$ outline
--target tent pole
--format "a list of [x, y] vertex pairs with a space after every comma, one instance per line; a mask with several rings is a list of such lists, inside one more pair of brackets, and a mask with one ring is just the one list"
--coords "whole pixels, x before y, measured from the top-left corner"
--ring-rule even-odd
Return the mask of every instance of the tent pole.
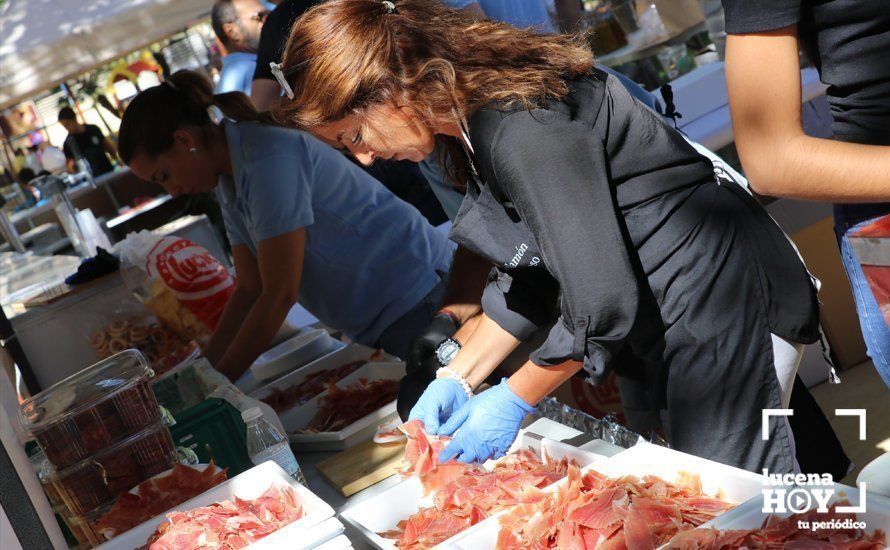
[[13, 180], [17, 181], [18, 175], [14, 170], [14, 163], [13, 156], [14, 150], [10, 141], [2, 124], [0, 124], [0, 136], [2, 136], [3, 150], [6, 163], [6, 168], [13, 177]]
[[61, 82], [59, 85], [66, 95], [70, 103], [72, 103], [80, 118], [85, 124], [86, 121], [84, 115], [79, 103], [74, 95], [71, 91], [67, 82]]
[[[60, 84], [60, 85], [65, 91], [69, 98], [75, 105], [77, 110], [80, 114], [81, 118], [86, 122], [83, 112], [75, 96], [71, 91], [71, 88], [67, 81]], [[108, 136], [113, 136], [114, 134], [106, 121], [99, 108], [94, 106], [96, 112], [105, 129]], [[94, 104], [98, 103], [95, 98], [93, 98]]]

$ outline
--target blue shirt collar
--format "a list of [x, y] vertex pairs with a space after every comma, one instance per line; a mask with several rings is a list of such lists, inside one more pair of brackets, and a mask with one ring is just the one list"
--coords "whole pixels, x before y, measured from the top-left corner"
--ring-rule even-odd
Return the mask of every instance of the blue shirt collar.
[[232, 176], [225, 174], [220, 175], [218, 183], [219, 195], [221, 201], [227, 206], [235, 204], [237, 193], [235, 181], [237, 179], [242, 163], [240, 140], [240, 133], [236, 122], [228, 119], [223, 119], [222, 126], [226, 136], [232, 170]]
[[239, 52], [231, 52], [222, 58], [222, 62], [223, 64], [239, 62], [247, 61], [251, 62], [255, 62], [257, 58], [257, 53]]

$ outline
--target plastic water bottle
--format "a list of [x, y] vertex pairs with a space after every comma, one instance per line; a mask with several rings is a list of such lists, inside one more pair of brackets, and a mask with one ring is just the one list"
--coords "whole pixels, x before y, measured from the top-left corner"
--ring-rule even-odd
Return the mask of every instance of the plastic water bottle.
[[259, 407], [254, 407], [242, 412], [242, 418], [247, 426], [247, 448], [249, 456], [253, 464], [258, 465], [270, 460], [277, 464], [297, 481], [305, 486], [307, 485], [305, 478], [290, 447], [287, 437], [265, 419]]

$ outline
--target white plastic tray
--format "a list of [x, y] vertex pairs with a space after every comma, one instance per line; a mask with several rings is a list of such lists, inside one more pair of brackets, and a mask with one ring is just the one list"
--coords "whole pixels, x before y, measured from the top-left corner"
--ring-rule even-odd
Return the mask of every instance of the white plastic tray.
[[[266, 386], [274, 382], [260, 380], [255, 377], [252, 370], [248, 369], [234, 384], [241, 391], [246, 394], [251, 394]], [[317, 361], [323, 360], [328, 356], [345, 348], [346, 344], [338, 340], [333, 339], [331, 348], [323, 355], [312, 362], [282, 376], [288, 376], [294, 372], [297, 372], [313, 364]]]
[[[282, 529], [261, 539], [250, 546], [251, 550], [289, 550], [293, 548], [328, 548], [332, 550], [341, 547], [336, 544], [329, 547], [329, 544], [343, 535], [345, 527], [337, 518], [332, 517], [315, 526], [306, 529], [297, 534], [287, 529]], [[299, 541], [295, 541], [295, 537], [299, 537]]]
[[[732, 510], [702, 525], [701, 527], [711, 527], [722, 530], [733, 529], [755, 529], [761, 527], [768, 514], [762, 512], [763, 504], [763, 494], [761, 493]], [[890, 533], [890, 499], [877, 495], [868, 493], [866, 486], [866, 512], [856, 514], [858, 520], [866, 523], [866, 531], [870, 533], [877, 529], [881, 529], [886, 533]], [[848, 500], [853, 507], [860, 504], [860, 491], [855, 488], [841, 484], [834, 484], [835, 496], [829, 502], [833, 503], [839, 500]], [[774, 514], [783, 518], [790, 516], [791, 512], [780, 514]], [[788, 491], [795, 487], [787, 487]]]
[[346, 536], [341, 534], [317, 547], [315, 550], [350, 550], [354, 547]]
[[[411, 476], [381, 492], [342, 511], [340, 517], [355, 528], [367, 542], [378, 549], [395, 550], [396, 547], [392, 540], [381, 537], [378, 533], [396, 528], [398, 522], [414, 514], [422, 508], [432, 506], [433, 495], [424, 496], [424, 490], [420, 481], [416, 476]], [[538, 436], [525, 430], [521, 430], [512, 448], [532, 448], [540, 455], [542, 449], [552, 458], [559, 460], [565, 457], [572, 458], [583, 466], [606, 460], [603, 456], [581, 450], [572, 446]], [[444, 542], [439, 547], [448, 547], [450, 542], [461, 536], [460, 534]], [[484, 465], [488, 468], [494, 467], [495, 461], [489, 461]], [[474, 549], [495, 547], [491, 546], [475, 546]]]
[[[582, 469], [584, 473], [593, 469], [611, 477], [619, 477], [630, 474], [640, 477], [647, 475], [655, 475], [669, 482], [677, 481], [680, 472], [697, 473], [701, 478], [703, 492], [712, 496], [721, 493], [723, 498], [733, 503], [742, 503], [761, 493], [763, 476], [662, 447], [646, 443], [641, 443], [610, 458]], [[447, 541], [442, 545], [451, 549], [470, 550], [495, 547], [500, 529], [499, 518], [496, 516], [489, 518]], [[552, 490], [565, 481], [560, 481], [547, 489]]]
[[[269, 536], [288, 541], [281, 548], [311, 548], [336, 536], [343, 531], [341, 523], [339, 532], [332, 532], [333, 525], [325, 521], [333, 518], [334, 510], [308, 489], [291, 478], [274, 462], [269, 461], [250, 469], [223, 483], [124, 533], [99, 547], [104, 550], [129, 550], [143, 546], [159, 524], [166, 521], [165, 514], [175, 510], [183, 511], [231, 499], [236, 496], [242, 499], [250, 499], [257, 498], [273, 484], [280, 486], [288, 485], [296, 491], [300, 502], [305, 509], [302, 517]], [[314, 529], [324, 522], [326, 527]]]
[[255, 378], [259, 380], [272, 380], [284, 374], [307, 364], [323, 355], [333, 347], [334, 341], [328, 332], [322, 329], [312, 329], [298, 334], [273, 347], [261, 355], [250, 368]]
[[[295, 385], [303, 383], [309, 375], [322, 371], [328, 371], [352, 362], [362, 360], [367, 360], [378, 351], [355, 343], [351, 345], [337, 349], [273, 381], [247, 392], [249, 396], [261, 400], [267, 396], [274, 387], [283, 390]], [[384, 353], [379, 362], [400, 362], [397, 358]]]
[[[325, 391], [303, 405], [291, 409], [278, 416], [289, 435], [291, 443], [300, 450], [327, 451], [343, 450], [373, 437], [378, 425], [397, 416], [396, 403], [395, 399], [386, 405], [336, 432], [296, 433], [306, 427], [315, 415], [323, 398], [327, 395]], [[401, 362], [372, 362], [361, 367], [335, 384], [342, 388], [361, 379], [366, 379], [370, 381], [387, 379], [399, 381], [405, 374], [405, 364]]]

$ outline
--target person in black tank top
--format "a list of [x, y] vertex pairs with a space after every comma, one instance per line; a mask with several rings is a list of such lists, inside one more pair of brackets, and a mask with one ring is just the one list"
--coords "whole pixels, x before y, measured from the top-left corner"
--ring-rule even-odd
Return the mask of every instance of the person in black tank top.
[[[862, 330], [871, 359], [886, 384], [890, 387], [890, 328], [884, 320], [847, 235], [880, 216], [890, 214], [890, 64], [886, 58], [890, 45], [890, 7], [887, 3], [864, 0], [723, 0], [726, 15], [727, 45], [727, 82], [737, 147], [751, 186], [761, 194], [835, 202], [835, 228], [844, 266], [851, 283]], [[826, 93], [833, 119], [833, 140], [805, 137], [801, 125], [799, 49], [813, 62], [827, 88]]]

